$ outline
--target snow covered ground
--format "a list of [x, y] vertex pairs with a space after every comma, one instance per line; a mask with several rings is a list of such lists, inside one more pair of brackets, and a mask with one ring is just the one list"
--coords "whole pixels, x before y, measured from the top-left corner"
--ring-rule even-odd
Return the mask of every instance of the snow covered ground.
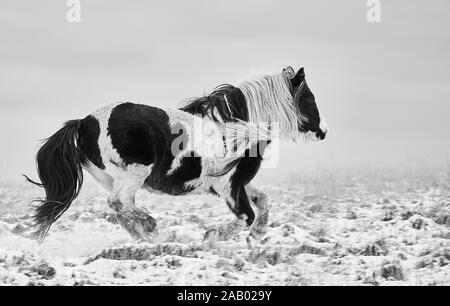
[[190, 196], [180, 197], [153, 195], [143, 191], [138, 194], [137, 204], [157, 219], [160, 234], [150, 243], [136, 243], [120, 227], [105, 202], [106, 194], [93, 183], [87, 182], [81, 196], [53, 227], [44, 243], [40, 245], [32, 239], [27, 201], [43, 192], [29, 185], [16, 186], [6, 185], [0, 187], [0, 285], [450, 285], [450, 179], [416, 179], [373, 177], [343, 177], [321, 175], [320, 177], [293, 177], [285, 183], [267, 183], [258, 185], [271, 196], [273, 202], [268, 236], [259, 243], [247, 243], [248, 232], [244, 232], [234, 240], [225, 242], [210, 241], [202, 242], [203, 235], [208, 227], [233, 220], [233, 216], [222, 201], [213, 197]]

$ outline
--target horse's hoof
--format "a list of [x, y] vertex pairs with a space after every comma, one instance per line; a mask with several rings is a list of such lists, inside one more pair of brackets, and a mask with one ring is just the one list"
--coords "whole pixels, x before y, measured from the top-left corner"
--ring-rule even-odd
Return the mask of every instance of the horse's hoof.
[[141, 211], [128, 211], [117, 214], [117, 219], [119, 223], [134, 239], [139, 241], [151, 239], [157, 232], [157, 224], [155, 219]]
[[236, 220], [227, 224], [214, 227], [207, 230], [204, 236], [204, 240], [213, 240], [226, 241], [234, 238], [238, 236], [241, 231], [247, 226], [245, 221], [241, 219]]
[[148, 234], [155, 234], [157, 231], [157, 225], [156, 220], [152, 217], [148, 215], [143, 219], [139, 220], [141, 223], [143, 233], [147, 235]]
[[255, 240], [259, 242], [260, 241], [267, 235], [267, 228], [257, 227], [251, 227], [250, 230], [250, 236], [255, 239]]
[[221, 240], [220, 237], [220, 228], [218, 227], [214, 227], [209, 229], [205, 232], [203, 239], [203, 241], [213, 240], [218, 241], [216, 240]]
[[233, 233], [230, 233], [225, 226], [218, 226], [209, 229], [205, 232], [203, 241], [225, 241], [229, 240], [233, 238]]

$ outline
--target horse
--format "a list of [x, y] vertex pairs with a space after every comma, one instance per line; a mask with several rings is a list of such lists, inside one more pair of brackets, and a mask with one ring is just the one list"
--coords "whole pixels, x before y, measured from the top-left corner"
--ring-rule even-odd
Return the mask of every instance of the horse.
[[[222, 198], [236, 218], [233, 222], [209, 228], [205, 234], [205, 239], [213, 237], [219, 240], [229, 240], [248, 228], [249, 236], [259, 241], [266, 235], [271, 204], [270, 197], [251, 183], [261, 167], [265, 150], [275, 136], [267, 132], [277, 126], [278, 138], [295, 140], [301, 138], [323, 141], [329, 129], [319, 113], [314, 96], [306, 82], [304, 68], [300, 68], [296, 73], [290, 66], [283, 69], [281, 73], [266, 75], [244, 82], [237, 86], [227, 84], [219, 86], [208, 95], [184, 101], [177, 109], [162, 108], [126, 102], [111, 104], [99, 109], [84, 119], [67, 121], [61, 129], [43, 143], [35, 156], [40, 183], [24, 176], [31, 183], [43, 188], [45, 192], [45, 198], [35, 200], [33, 217], [36, 239], [43, 240], [54, 222], [58, 220], [78, 196], [83, 183], [83, 170], [87, 171], [108, 193], [107, 204], [115, 213], [118, 222], [135, 240], [146, 239], [157, 233], [156, 219], [135, 206], [135, 194], [139, 189], [176, 196], [192, 193], [213, 195]], [[235, 132], [231, 138], [225, 132], [230, 129], [237, 132], [262, 122], [268, 123], [266, 128], [248, 129], [267, 136], [260, 139], [254, 137], [255, 132], [245, 132], [245, 140], [236, 145], [236, 140], [244, 138]], [[227, 143], [234, 154], [214, 154], [201, 149], [202, 145], [215, 144], [214, 152], [226, 152]], [[252, 205], [256, 208], [257, 213], [253, 212]], [[230, 145], [229, 138], [235, 139]], [[250, 154], [256, 149], [257, 154]]]

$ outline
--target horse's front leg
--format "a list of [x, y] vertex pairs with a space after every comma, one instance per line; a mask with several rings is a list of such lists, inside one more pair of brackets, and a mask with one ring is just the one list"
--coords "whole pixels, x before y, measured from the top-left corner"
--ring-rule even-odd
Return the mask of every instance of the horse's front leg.
[[243, 185], [237, 185], [231, 187], [229, 191], [224, 192], [220, 195], [225, 201], [232, 212], [236, 215], [237, 219], [229, 223], [211, 228], [205, 234], [205, 239], [213, 238], [217, 240], [229, 240], [234, 238], [243, 230], [252, 225], [255, 215], [250, 205], [249, 198]]
[[269, 197], [263, 192], [250, 183], [245, 188], [247, 192], [250, 201], [254, 204], [257, 209], [257, 213], [256, 218], [250, 228], [250, 235], [258, 241], [262, 239], [267, 233], [268, 223], [269, 217], [269, 213], [271, 206], [271, 201]]

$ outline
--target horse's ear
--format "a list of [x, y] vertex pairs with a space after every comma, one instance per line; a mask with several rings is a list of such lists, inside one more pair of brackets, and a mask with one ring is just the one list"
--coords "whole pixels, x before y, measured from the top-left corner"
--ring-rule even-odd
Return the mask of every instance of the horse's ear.
[[295, 88], [299, 86], [305, 79], [305, 74], [303, 66], [302, 68], [300, 68], [293, 78], [290, 79], [291, 81], [292, 86]]
[[296, 75], [296, 77], [298, 77], [302, 79], [302, 81], [305, 77], [304, 67], [303, 67], [299, 69]]

